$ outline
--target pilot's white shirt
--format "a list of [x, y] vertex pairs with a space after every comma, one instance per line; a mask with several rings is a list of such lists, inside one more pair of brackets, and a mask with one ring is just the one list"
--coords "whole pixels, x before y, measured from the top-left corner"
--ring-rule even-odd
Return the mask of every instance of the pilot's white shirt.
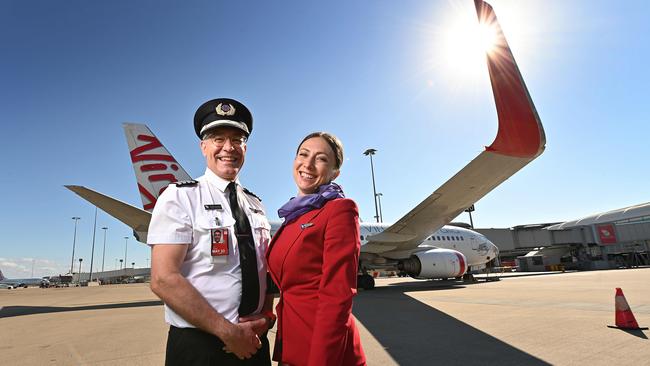
[[[241, 269], [237, 241], [234, 230], [235, 220], [232, 215], [228, 199], [224, 192], [229, 182], [217, 176], [208, 168], [205, 174], [197, 179], [198, 184], [178, 187], [174, 184], [169, 185], [158, 199], [153, 211], [146, 242], [150, 245], [171, 244], [190, 244], [181, 268], [181, 273], [223, 317], [234, 323], [238, 322], [238, 312], [242, 291]], [[260, 292], [260, 297], [256, 313], [261, 311], [265, 298], [267, 269], [265, 255], [270, 239], [270, 225], [265, 215], [265, 210], [259, 199], [242, 191], [242, 187], [238, 184], [238, 203], [249, 219], [256, 248]], [[229, 254], [214, 263], [211, 253], [211, 229], [228, 227], [230, 241]], [[165, 304], [165, 321], [171, 325], [181, 328], [195, 327], [177, 314]], [[213, 205], [212, 209], [206, 209], [205, 205]], [[216, 204], [222, 206], [215, 209]]]

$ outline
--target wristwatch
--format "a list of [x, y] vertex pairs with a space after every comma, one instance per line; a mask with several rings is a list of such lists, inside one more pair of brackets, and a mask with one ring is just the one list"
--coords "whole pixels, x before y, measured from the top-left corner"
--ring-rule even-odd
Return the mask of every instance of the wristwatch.
[[272, 310], [266, 310], [268, 311], [263, 311], [262, 314], [267, 320], [268, 322], [268, 329], [272, 329], [275, 324], [277, 319], [277, 317], [273, 312]]

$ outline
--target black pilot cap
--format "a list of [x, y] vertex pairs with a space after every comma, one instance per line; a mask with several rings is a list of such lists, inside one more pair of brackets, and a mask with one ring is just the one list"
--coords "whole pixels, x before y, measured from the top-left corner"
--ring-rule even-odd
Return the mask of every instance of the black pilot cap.
[[249, 110], [241, 103], [233, 99], [225, 98], [218, 98], [206, 102], [199, 107], [196, 112], [194, 118], [194, 126], [196, 134], [200, 138], [209, 130], [218, 127], [232, 127], [240, 129], [245, 132], [246, 136], [251, 135], [253, 124], [253, 119]]

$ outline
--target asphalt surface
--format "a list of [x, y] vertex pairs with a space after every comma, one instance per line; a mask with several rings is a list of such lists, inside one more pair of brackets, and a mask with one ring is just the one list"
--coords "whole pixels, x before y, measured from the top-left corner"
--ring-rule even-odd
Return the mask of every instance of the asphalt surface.
[[[415, 280], [408, 278], [378, 279], [376, 290], [358, 292], [354, 308], [369, 365], [431, 365], [436, 364], [461, 365], [633, 365], [650, 364], [650, 331], [630, 331], [608, 328], [614, 321], [614, 295], [616, 287], [621, 287], [640, 326], [650, 326], [650, 268], [567, 273], [529, 276], [505, 275], [498, 281], [467, 283]], [[146, 283], [95, 287], [50, 289], [29, 288], [0, 291], [0, 365], [163, 365], [166, 330], [161, 302], [149, 290]]]

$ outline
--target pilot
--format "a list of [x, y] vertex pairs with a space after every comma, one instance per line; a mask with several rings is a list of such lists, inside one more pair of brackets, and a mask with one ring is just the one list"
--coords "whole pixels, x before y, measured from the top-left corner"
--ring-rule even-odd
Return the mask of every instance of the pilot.
[[151, 289], [165, 303], [165, 320], [170, 325], [166, 351], [166, 365], [270, 365], [269, 343], [266, 334], [276, 321], [272, 309], [273, 296], [267, 293], [267, 269], [264, 257], [270, 238], [270, 226], [259, 198], [241, 186], [238, 177], [244, 163], [248, 139], [252, 131], [253, 121], [250, 111], [241, 103], [233, 99], [221, 98], [208, 101], [199, 107], [194, 117], [194, 126], [207, 167], [204, 175], [195, 180], [172, 183], [160, 196], [154, 208], [149, 228], [148, 243], [152, 248], [152, 270]]

